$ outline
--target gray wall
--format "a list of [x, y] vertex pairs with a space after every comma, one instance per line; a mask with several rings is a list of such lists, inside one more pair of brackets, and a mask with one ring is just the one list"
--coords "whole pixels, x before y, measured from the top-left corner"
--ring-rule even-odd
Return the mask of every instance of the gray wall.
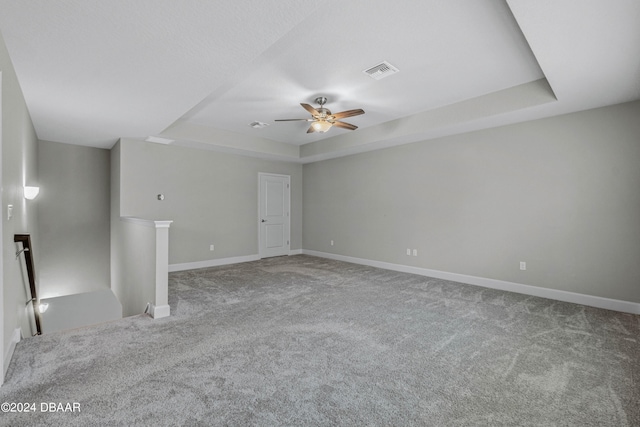
[[40, 235], [40, 292], [42, 298], [46, 298], [87, 292], [110, 288], [110, 242], [109, 238], [110, 228], [109, 206], [110, 200], [110, 154], [109, 150], [43, 141], [38, 143], [38, 162], [41, 190], [38, 200], [38, 216]]
[[[30, 233], [34, 247], [33, 255], [38, 270], [39, 252], [39, 239], [37, 225], [37, 199], [30, 201], [23, 199], [23, 185], [38, 185], [37, 166], [37, 137], [20, 87], [2, 36], [0, 34], [0, 68], [2, 83], [1, 91], [2, 103], [1, 109], [2, 119], [1, 127], [2, 135], [1, 147], [2, 203], [2, 269], [3, 287], [0, 302], [2, 309], [2, 352], [5, 356], [10, 349], [12, 335], [16, 328], [21, 328], [23, 336], [30, 336], [32, 333], [26, 305], [28, 284], [23, 278], [22, 270], [24, 262], [24, 256], [16, 260], [15, 254], [17, 246], [13, 241], [13, 235], [17, 233]], [[12, 220], [7, 219], [6, 210], [9, 203], [14, 206], [13, 216]]]
[[[556, 289], [640, 303], [640, 102], [636, 102], [417, 143], [304, 165], [303, 247], [307, 249]], [[418, 249], [418, 257], [406, 256], [406, 248]], [[527, 261], [527, 271], [519, 271], [519, 261]]]
[[66, 330], [73, 329], [115, 320], [122, 318], [122, 306], [110, 289], [103, 289], [96, 291], [68, 295], [40, 300], [43, 302], [49, 304], [48, 310], [41, 315], [42, 327], [43, 334]]
[[[250, 157], [122, 139], [118, 145], [119, 166], [113, 169], [119, 169], [119, 194], [113, 193], [119, 207], [118, 215], [158, 220], [173, 220], [169, 233], [169, 264], [176, 264], [258, 254], [258, 173], [262, 172], [291, 175], [291, 250], [302, 249], [302, 165], [290, 163], [265, 160]], [[165, 201], [157, 200], [157, 194], [165, 194]], [[215, 251], [210, 253], [209, 244], [215, 244]]]
[[143, 313], [148, 304], [155, 304], [156, 298], [156, 229], [122, 221], [116, 218], [113, 223], [112, 270], [112, 290], [122, 305], [122, 316], [130, 316]]

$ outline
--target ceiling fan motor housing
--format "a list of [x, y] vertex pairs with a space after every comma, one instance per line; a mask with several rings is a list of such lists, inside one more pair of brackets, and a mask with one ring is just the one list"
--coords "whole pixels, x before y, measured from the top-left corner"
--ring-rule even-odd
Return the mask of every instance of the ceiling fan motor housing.
[[316, 109], [317, 110], [319, 114], [317, 117], [322, 119], [326, 118], [331, 115], [331, 111], [330, 110], [323, 107]]

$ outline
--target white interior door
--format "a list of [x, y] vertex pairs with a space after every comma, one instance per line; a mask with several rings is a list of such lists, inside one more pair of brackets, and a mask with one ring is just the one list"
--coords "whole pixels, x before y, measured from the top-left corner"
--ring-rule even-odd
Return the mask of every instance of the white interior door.
[[290, 251], [290, 177], [285, 175], [279, 175], [260, 173], [259, 176], [259, 237], [259, 254], [261, 258], [284, 255], [288, 255]]

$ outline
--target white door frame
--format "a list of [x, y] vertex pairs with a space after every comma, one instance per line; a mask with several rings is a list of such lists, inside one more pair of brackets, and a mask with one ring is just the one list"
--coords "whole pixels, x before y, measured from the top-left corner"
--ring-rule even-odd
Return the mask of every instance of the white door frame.
[[291, 180], [291, 176], [289, 175], [259, 172], [258, 175], [258, 207], [257, 211], [258, 245], [258, 254], [260, 259], [264, 258], [264, 254], [262, 252], [263, 242], [261, 222], [261, 207], [262, 199], [261, 178], [264, 176], [271, 176], [283, 178], [288, 178], [288, 183], [287, 189], [288, 193], [288, 205], [286, 206], [287, 212], [287, 225], [288, 229], [287, 231], [289, 252], [290, 252], [291, 230], [291, 190], [290, 186]]

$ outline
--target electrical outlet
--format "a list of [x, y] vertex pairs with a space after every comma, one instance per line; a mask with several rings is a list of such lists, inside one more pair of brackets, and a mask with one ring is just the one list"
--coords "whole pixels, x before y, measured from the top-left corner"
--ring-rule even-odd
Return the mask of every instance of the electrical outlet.
[[210, 251], [214, 251], [214, 246], [215, 245], [211, 244], [209, 249]]
[[520, 270], [526, 270], [526, 262], [522, 261], [520, 263]]
[[418, 252], [417, 253], [417, 249], [413, 249], [413, 256], [417, 256]]
[[331, 246], [334, 246], [334, 240], [331, 240], [330, 243]]
[[8, 205], [7, 206], [7, 220], [11, 220], [13, 216], [13, 206], [14, 205], [10, 204]]
[[406, 253], [406, 255], [411, 256], [411, 249], [409, 248], [407, 248]]

